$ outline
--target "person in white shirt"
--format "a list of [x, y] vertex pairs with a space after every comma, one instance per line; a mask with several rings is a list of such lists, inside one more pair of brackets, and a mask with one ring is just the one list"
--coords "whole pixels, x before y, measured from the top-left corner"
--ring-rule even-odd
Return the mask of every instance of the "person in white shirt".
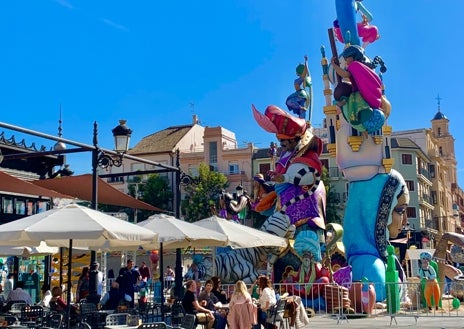
[[13, 276], [10, 272], [10, 274], [8, 274], [6, 279], [4, 283], [4, 287], [3, 294], [6, 300], [7, 297], [8, 298], [9, 293], [13, 290], [14, 284], [13, 280]]
[[263, 325], [266, 328], [268, 328], [275, 329], [270, 327], [273, 325], [268, 324], [266, 320], [267, 316], [267, 311], [273, 306], [277, 303], [275, 292], [272, 286], [271, 280], [265, 276], [261, 276], [263, 277], [259, 277], [259, 281], [258, 283], [260, 290], [259, 304], [258, 315], [258, 323]]
[[101, 296], [102, 296], [103, 292], [103, 283], [104, 277], [102, 272], [100, 271], [99, 270], [99, 263], [95, 261], [91, 265], [91, 270], [93, 270], [97, 271], [97, 278], [96, 276], [97, 284], [97, 294]]
[[49, 308], [50, 306], [50, 301], [52, 297], [52, 293], [51, 293], [49, 284], [44, 283], [41, 288], [42, 293], [43, 295], [42, 299], [39, 303], [39, 305], [45, 307]]

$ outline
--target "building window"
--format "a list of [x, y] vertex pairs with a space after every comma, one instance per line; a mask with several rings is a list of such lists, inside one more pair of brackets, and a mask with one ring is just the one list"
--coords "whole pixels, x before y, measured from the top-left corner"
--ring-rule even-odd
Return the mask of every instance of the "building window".
[[429, 165], [429, 170], [430, 176], [431, 178], [435, 178], [435, 165], [431, 165], [433, 164]]
[[119, 176], [115, 177], [109, 177], [107, 180], [108, 183], [120, 183], [124, 182], [124, 177], [122, 176]]
[[270, 164], [271, 163], [261, 163], [263, 164], [259, 164], [259, 173], [264, 174], [262, 175], [266, 178], [265, 179], [267, 178], [267, 174], [270, 170], [271, 169]]
[[240, 173], [239, 166], [238, 164], [234, 163], [230, 163], [229, 166], [229, 174], [238, 174]]
[[195, 177], [199, 176], [199, 174], [198, 167], [193, 165], [189, 165], [188, 169], [188, 173], [193, 177]]
[[441, 146], [439, 148], [439, 155], [442, 156], [443, 156], [443, 150]]
[[415, 191], [415, 186], [414, 181], [410, 180], [405, 180], [406, 184], [407, 187], [409, 191]]
[[49, 204], [48, 202], [42, 201], [38, 201], [37, 206], [37, 213], [41, 213], [46, 211], [50, 209]]
[[15, 213], [18, 215], [26, 215], [26, 204], [25, 200], [19, 199], [15, 199]]
[[416, 218], [417, 214], [416, 216], [416, 208], [414, 207], [407, 207], [406, 211], [407, 215], [407, 218]]
[[431, 191], [431, 194], [432, 204], [436, 205], [437, 203], [437, 195], [436, 191]]
[[210, 142], [209, 145], [209, 164], [217, 167], [218, 158], [217, 143], [218, 142]]
[[412, 155], [410, 154], [403, 154], [401, 155], [402, 157], [402, 164], [411, 165], [412, 165]]
[[11, 198], [3, 197], [2, 204], [2, 210], [4, 214], [13, 214], [14, 210], [13, 205], [13, 199]]
[[27, 203], [27, 214], [28, 216], [31, 215], [35, 214], [36, 212], [35, 202], [31, 201], [28, 200]]
[[438, 128], [437, 131], [437, 135], [440, 136], [441, 136], [441, 128]]

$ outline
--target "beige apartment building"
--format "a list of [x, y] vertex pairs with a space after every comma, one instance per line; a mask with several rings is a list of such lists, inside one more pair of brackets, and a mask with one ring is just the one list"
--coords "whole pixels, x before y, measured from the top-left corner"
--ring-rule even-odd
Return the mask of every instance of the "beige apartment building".
[[[234, 193], [239, 185], [245, 190], [251, 191], [253, 182], [252, 161], [253, 155], [256, 150], [251, 142], [243, 147], [239, 147], [235, 134], [223, 127], [204, 127], [199, 124], [198, 116], [194, 115], [190, 124], [169, 127], [144, 137], [132, 148], [127, 152], [132, 155], [162, 164], [177, 167], [177, 156], [179, 156], [179, 167], [183, 172], [192, 176], [197, 176], [200, 163], [207, 163], [212, 170], [225, 174], [229, 182], [228, 192]], [[110, 174], [144, 171], [152, 171], [167, 176], [171, 184], [175, 184], [175, 173], [171, 172], [163, 173], [161, 167], [134, 162], [126, 158], [122, 166], [109, 168]], [[127, 193], [131, 184], [140, 184], [131, 181], [131, 177], [115, 176], [108, 178], [108, 182], [121, 191]]]

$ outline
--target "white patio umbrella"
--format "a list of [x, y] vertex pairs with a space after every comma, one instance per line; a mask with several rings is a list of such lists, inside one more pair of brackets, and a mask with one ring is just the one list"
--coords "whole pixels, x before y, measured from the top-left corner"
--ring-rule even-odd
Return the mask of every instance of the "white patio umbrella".
[[74, 204], [69, 205], [26, 217], [0, 226], [0, 246], [39, 246], [41, 241], [52, 247], [69, 247], [71, 241], [74, 248], [87, 248], [93, 250], [111, 250], [136, 248], [145, 243], [156, 243], [157, 236], [153, 231], [142, 229], [136, 225], [92, 209]]
[[163, 248], [171, 249], [193, 247], [227, 246], [227, 238], [224, 234], [207, 229], [201, 228], [191, 223], [177, 219], [175, 217], [163, 214], [156, 214], [143, 221], [136, 224], [139, 226], [148, 229], [158, 234], [158, 242], [163, 244]]
[[236, 249], [241, 248], [248, 248], [268, 246], [269, 247], [287, 247], [287, 239], [259, 230], [216, 216], [212, 216], [193, 223], [193, 225], [198, 226], [204, 229], [209, 229], [223, 234], [227, 236], [229, 246]]
[[0, 256], [20, 256], [27, 257], [31, 255], [39, 256], [40, 255], [47, 255], [54, 254], [59, 252], [59, 247], [49, 247], [45, 242], [41, 242], [39, 246], [35, 246], [31, 247], [27, 246], [0, 246]]
[[[180, 220], [172, 216], [161, 214], [156, 214], [151, 216], [147, 219], [136, 224], [138, 225], [151, 230], [154, 232], [158, 233], [158, 239], [160, 246], [160, 273], [161, 293], [164, 289], [163, 266], [163, 248], [174, 249], [192, 247], [200, 247], [223, 246], [227, 246], [227, 237], [220, 233], [210, 230], [201, 228], [191, 223]], [[176, 285], [181, 279], [177, 278], [177, 273], [176, 272]], [[162, 317], [164, 317], [164, 308], [162, 308]], [[162, 294], [162, 300], [164, 297], [162, 292]]]
[[[86, 248], [97, 251], [136, 248], [145, 243], [156, 244], [157, 235], [152, 231], [95, 210], [75, 204], [70, 204], [61, 208], [56, 208], [48, 211], [23, 218], [0, 226], [0, 246], [39, 246], [42, 241], [49, 246], [69, 248], [69, 259], [72, 260], [72, 248]], [[68, 308], [67, 312], [69, 325], [70, 294], [68, 293]], [[71, 278], [71, 266], [68, 266], [68, 278]], [[68, 292], [71, 288], [71, 280], [68, 279]]]

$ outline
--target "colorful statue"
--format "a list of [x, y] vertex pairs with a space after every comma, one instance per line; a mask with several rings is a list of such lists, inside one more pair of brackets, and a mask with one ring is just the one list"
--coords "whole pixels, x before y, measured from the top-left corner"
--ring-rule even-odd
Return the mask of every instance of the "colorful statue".
[[289, 285], [287, 290], [291, 293], [300, 297], [314, 299], [319, 297], [324, 291], [324, 284], [328, 284], [330, 274], [327, 268], [322, 267], [321, 262], [322, 260], [319, 239], [315, 232], [307, 230], [305, 231], [301, 231], [296, 237], [294, 245], [294, 249], [301, 259], [301, 265], [295, 275], [288, 275], [286, 281], [287, 282], [303, 283], [300, 285]]
[[287, 216], [291, 224], [300, 230], [311, 229], [319, 232], [319, 236], [323, 235], [321, 231], [325, 229], [325, 200], [326, 192], [321, 178], [322, 166], [319, 157], [322, 151], [322, 142], [320, 138], [312, 134], [305, 120], [291, 115], [276, 106], [272, 105], [266, 108], [264, 116], [253, 106], [253, 114], [259, 125], [267, 131], [275, 133], [281, 144], [282, 151], [275, 170], [268, 173], [271, 181], [275, 182], [275, 189], [279, 202], [277, 212], [271, 217], [280, 217]]
[[[280, 142], [281, 150], [280, 157], [276, 164], [276, 168], [268, 173], [270, 179], [274, 184], [277, 200], [274, 214], [269, 217], [263, 225], [264, 230], [270, 230], [275, 223], [282, 225], [292, 225], [287, 229], [296, 233], [295, 252], [288, 250], [270, 263], [275, 263], [274, 270], [274, 281], [300, 283], [298, 286], [288, 285], [289, 292], [302, 296], [305, 305], [321, 305], [320, 300], [321, 292], [317, 283], [329, 283], [328, 270], [321, 265], [320, 243], [324, 241], [326, 191], [320, 176], [322, 171], [322, 165], [319, 159], [322, 148], [322, 141], [312, 133], [308, 123], [304, 119], [295, 117], [272, 104], [266, 108], [264, 115], [253, 107], [253, 114], [259, 125], [267, 131], [275, 133]], [[269, 203], [267, 196], [255, 207], [259, 210], [260, 203]]]
[[336, 72], [341, 78], [350, 80], [351, 88], [346, 89], [346, 92], [339, 95], [335, 92], [335, 98], [338, 102], [337, 105], [346, 120], [356, 129], [361, 132], [375, 133], [376, 131], [380, 130], [390, 113], [390, 106], [385, 96], [382, 92], [382, 82], [379, 77], [370, 66], [370, 61], [364, 54], [364, 50], [360, 46], [350, 45], [343, 51], [342, 56], [345, 60], [346, 68], [342, 69], [337, 63], [339, 58], [332, 58], [332, 65]]
[[253, 198], [251, 202], [251, 209], [263, 215], [268, 216], [272, 215], [274, 212], [276, 201], [277, 200], [273, 182], [268, 182], [264, 180], [264, 174], [259, 173], [254, 176], [253, 189]]
[[[343, 28], [343, 32], [339, 23], [339, 19], [334, 21], [334, 28], [335, 34], [338, 40], [343, 43], [359, 44], [359, 37], [361, 37], [363, 42], [362, 47], [365, 48], [371, 43], [375, 42], [380, 37], [376, 26], [368, 24], [374, 19], [372, 15], [362, 3], [361, 0], [351, 1], [341, 0], [336, 2], [337, 13], [340, 13]], [[361, 12], [362, 17], [362, 21], [357, 23], [355, 21], [356, 12]], [[345, 40], [343, 35], [349, 34], [349, 40]], [[356, 29], [354, 27], [356, 23]]]
[[439, 304], [441, 297], [440, 287], [437, 280], [437, 273], [434, 267], [429, 264], [432, 260], [432, 254], [429, 252], [422, 252], [420, 255], [420, 259], [421, 265], [419, 271], [420, 278], [425, 281], [424, 293], [426, 304], [429, 310], [432, 310], [432, 306], [435, 306], [435, 309], [438, 310]]
[[[335, 89], [344, 82], [333, 78], [329, 69], [324, 49], [321, 50], [323, 57], [322, 61], [325, 102], [324, 110], [329, 131], [329, 141], [327, 148], [331, 157], [335, 157], [338, 166], [349, 183], [348, 198], [345, 209], [343, 226], [344, 232], [343, 239], [347, 261], [351, 267], [353, 281], [361, 281], [364, 277], [375, 284], [376, 301], [383, 301], [386, 297], [385, 279], [386, 271], [386, 248], [390, 237], [396, 237], [406, 220], [406, 211], [409, 200], [409, 193], [405, 182], [401, 174], [392, 169], [393, 161], [390, 152], [392, 127], [386, 125], [385, 118], [389, 115], [390, 106], [385, 97], [382, 83], [376, 73], [366, 65], [367, 61], [361, 62], [365, 56], [356, 32], [354, 1], [335, 0], [338, 20], [344, 37], [347, 31], [351, 32], [350, 43], [343, 53], [349, 64], [345, 76], [351, 80], [347, 94], [337, 95], [336, 100], [342, 108], [338, 109], [332, 98], [331, 81]], [[404, 282], [404, 274], [401, 266], [395, 256], [395, 263], [400, 279]], [[329, 33], [334, 58], [338, 58], [333, 33]], [[372, 135], [372, 139], [359, 135], [358, 131]], [[344, 74], [338, 66], [337, 73]]]
[[[312, 134], [305, 120], [295, 117], [275, 106], [269, 106], [263, 115], [253, 107], [253, 113], [260, 126], [269, 132], [275, 133], [280, 141], [283, 151], [275, 170], [268, 173], [275, 187], [275, 192], [271, 191], [258, 202], [256, 206], [259, 206], [264, 199], [271, 204], [275, 203], [276, 211], [267, 218], [261, 229], [266, 232], [279, 236], [289, 238], [293, 237], [297, 226], [298, 231], [312, 230], [316, 232], [319, 241], [325, 227], [325, 189], [320, 177], [322, 165], [318, 157], [322, 150], [322, 143], [320, 139]], [[279, 257], [280, 250], [262, 247], [260, 248], [253, 248], [229, 250], [217, 253], [215, 260], [215, 266], [218, 276], [225, 282], [234, 282], [240, 279], [247, 283], [251, 283], [255, 281], [258, 275], [257, 269], [267, 263], [273, 264]], [[208, 271], [213, 267], [207, 264]], [[269, 197], [274, 198], [271, 202]]]
[[294, 82], [295, 92], [288, 96], [286, 103], [289, 111], [295, 113], [300, 118], [305, 118], [307, 113], [309, 113], [309, 121], [311, 120], [312, 102], [312, 85], [311, 78], [307, 62], [308, 58], [305, 54], [304, 58], [305, 60], [304, 64], [299, 64], [296, 68], [296, 73], [298, 77]]
[[234, 199], [232, 194], [224, 191], [219, 195], [219, 202], [220, 208], [219, 217], [230, 219], [234, 220], [239, 222], [239, 214], [250, 206], [250, 202], [251, 202], [250, 198], [246, 192]]

